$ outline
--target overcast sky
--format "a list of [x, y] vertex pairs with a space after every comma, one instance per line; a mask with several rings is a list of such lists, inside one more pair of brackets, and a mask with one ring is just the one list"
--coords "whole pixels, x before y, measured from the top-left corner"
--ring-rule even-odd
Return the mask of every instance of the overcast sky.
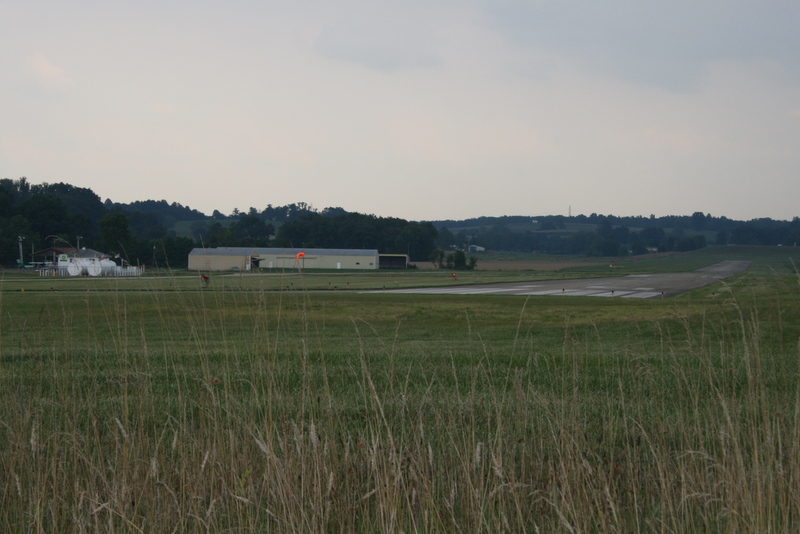
[[738, 219], [765, 217], [788, 219], [800, 215], [800, 2], [761, 0], [573, 0], [239, 1], [69, 1], [0, 1], [0, 177], [90, 187], [103, 199], [124, 202], [149, 199], [175, 201], [208, 213], [297, 202], [415, 220], [458, 219], [489, 215], [604, 214], [625, 215], [689, 215], [696, 211]]

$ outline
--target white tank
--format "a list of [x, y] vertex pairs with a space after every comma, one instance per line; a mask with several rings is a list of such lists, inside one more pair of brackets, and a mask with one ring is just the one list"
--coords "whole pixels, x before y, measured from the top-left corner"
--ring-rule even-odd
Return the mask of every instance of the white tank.
[[116, 263], [111, 260], [107, 259], [100, 260], [100, 265], [102, 269], [102, 274], [105, 276], [112, 276], [116, 275], [118, 267]]
[[67, 271], [70, 276], [78, 276], [81, 274], [82, 270], [81, 266], [76, 263], [72, 262], [70, 262], [67, 266]]
[[102, 269], [101, 264], [95, 261], [91, 261], [93, 262], [88, 263], [86, 267], [87, 272], [89, 276], [100, 276], [102, 273]]

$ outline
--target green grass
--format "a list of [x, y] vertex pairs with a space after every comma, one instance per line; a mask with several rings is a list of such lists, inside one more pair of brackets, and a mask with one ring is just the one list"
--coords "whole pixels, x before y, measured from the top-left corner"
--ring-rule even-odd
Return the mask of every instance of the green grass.
[[[698, 251], [664, 256], [645, 256], [622, 258], [590, 258], [585, 266], [553, 271], [460, 271], [457, 280], [452, 280], [452, 271], [442, 270], [364, 271], [263, 271], [259, 273], [243, 273], [213, 272], [208, 286], [202, 283], [197, 271], [157, 269], [140, 278], [92, 278], [88, 277], [64, 278], [41, 277], [29, 270], [7, 270], [0, 274], [0, 290], [7, 292], [22, 291], [30, 292], [93, 291], [157, 291], [287, 291], [307, 290], [335, 292], [339, 291], [479, 284], [606, 276], [621, 276], [629, 274], [689, 271], [727, 259], [748, 259], [754, 262], [754, 269], [784, 275], [793, 273], [794, 263], [800, 263], [800, 252], [790, 247], [709, 247]], [[542, 256], [531, 256], [526, 259], [542, 259]], [[566, 258], [556, 256], [555, 261]]]
[[666, 258], [663, 265], [696, 265], [721, 259], [752, 259], [753, 270], [721, 284], [672, 299], [648, 301], [578, 298], [364, 294], [340, 291], [188, 290], [144, 278], [133, 292], [122, 281], [103, 290], [56, 291], [6, 290], [0, 294], [0, 531], [6, 532], [416, 532], [741, 532], [792, 531], [800, 511], [800, 394], [798, 390], [798, 341], [800, 337], [800, 282], [786, 251], [736, 250], [737, 258], [715, 251]]
[[6, 271], [0, 281], [0, 288], [7, 292], [20, 291], [35, 292], [84, 291], [218, 291], [232, 290], [245, 291], [292, 291], [297, 290], [334, 291], [386, 289], [511, 282], [570, 277], [577, 277], [578, 273], [568, 275], [550, 272], [528, 271], [457, 271], [457, 281], [452, 278], [453, 271], [441, 270], [365, 271], [309, 271], [301, 273], [297, 271], [248, 273], [211, 272], [208, 286], [201, 281], [199, 273], [182, 270], [162, 270], [149, 273], [141, 278], [40, 277], [32, 273]]
[[713, 246], [689, 252], [653, 255], [631, 256], [624, 258], [605, 258], [600, 265], [591, 265], [565, 270], [569, 274], [580, 272], [608, 275], [616, 275], [663, 272], [684, 272], [694, 270], [726, 260], [743, 260], [752, 261], [755, 269], [765, 270], [786, 276], [795, 272], [793, 264], [800, 262], [800, 249], [792, 247], [738, 246]]

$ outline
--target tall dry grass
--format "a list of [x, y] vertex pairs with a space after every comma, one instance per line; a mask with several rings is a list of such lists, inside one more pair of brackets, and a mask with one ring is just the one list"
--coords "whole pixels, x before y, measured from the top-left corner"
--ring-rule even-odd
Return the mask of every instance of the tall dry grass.
[[[24, 313], [1, 301], [5, 322], [0, 358], [0, 531], [9, 532], [787, 532], [796, 530], [800, 501], [800, 386], [797, 380], [799, 347], [773, 343], [776, 317], [762, 318], [757, 307], [741, 309], [733, 300], [723, 313], [656, 321], [644, 327], [634, 320], [620, 333], [601, 325], [581, 331], [565, 316], [559, 343], [539, 341], [523, 308], [512, 339], [484, 341], [481, 321], [472, 319], [458, 349], [405, 340], [406, 324], [384, 330], [354, 309], [345, 335], [325, 324], [314, 294], [222, 294], [133, 296], [120, 292], [86, 303], [86, 308], [50, 305]], [[797, 309], [783, 302], [779, 317], [796, 317]]]

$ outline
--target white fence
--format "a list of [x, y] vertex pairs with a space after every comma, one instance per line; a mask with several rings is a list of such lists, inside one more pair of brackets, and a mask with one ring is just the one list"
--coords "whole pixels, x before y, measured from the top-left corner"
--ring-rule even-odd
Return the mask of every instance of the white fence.
[[72, 270], [67, 266], [56, 266], [52, 267], [37, 269], [37, 271], [41, 277], [62, 277], [74, 276], [107, 277], [137, 277], [143, 275], [145, 271], [144, 267], [127, 266], [123, 267], [119, 266], [109, 267], [103, 266], [99, 272], [82, 270], [78, 272], [73, 268]]

